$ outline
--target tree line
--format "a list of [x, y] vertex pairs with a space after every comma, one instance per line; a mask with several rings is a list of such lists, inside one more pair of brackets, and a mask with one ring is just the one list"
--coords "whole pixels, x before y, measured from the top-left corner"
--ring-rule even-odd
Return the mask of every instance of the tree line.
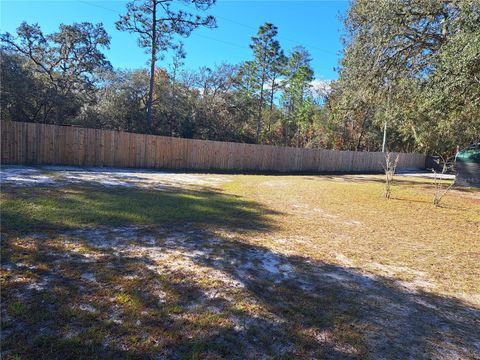
[[440, 2], [433, 0], [412, 0], [392, 5], [390, 1], [353, 1], [344, 19], [343, 51], [338, 70], [339, 78], [321, 87], [313, 86], [315, 78], [311, 55], [305, 47], [298, 46], [285, 53], [278, 39], [278, 28], [272, 23], [264, 23], [251, 38], [251, 59], [238, 64], [225, 63], [192, 71], [184, 68], [185, 51], [179, 38], [188, 36], [198, 27], [216, 27], [215, 18], [202, 14], [215, 4], [215, 0], [190, 0], [184, 10], [172, 0], [137, 0], [128, 4], [116, 23], [117, 30], [133, 33], [149, 58], [148, 69], [113, 69], [103, 52], [109, 47], [110, 39], [102, 24], [80, 23], [61, 25], [57, 32], [45, 35], [38, 24], [21, 23], [15, 34], [1, 34], [1, 119], [84, 126], [180, 137], [305, 147], [376, 151], [381, 149], [384, 138], [386, 149], [393, 151], [417, 151], [429, 153], [450, 153], [470, 143], [480, 141], [480, 3], [476, 0]]

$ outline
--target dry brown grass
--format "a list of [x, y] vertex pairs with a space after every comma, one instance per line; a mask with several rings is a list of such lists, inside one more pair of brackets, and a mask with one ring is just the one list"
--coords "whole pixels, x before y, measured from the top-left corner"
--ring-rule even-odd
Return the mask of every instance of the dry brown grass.
[[[351, 266], [404, 280], [420, 280], [415, 274], [424, 273], [425, 281], [430, 282], [436, 293], [452, 295], [480, 305], [480, 190], [469, 189], [452, 191], [439, 209], [431, 205], [431, 199], [435, 188], [430, 180], [403, 178], [396, 181], [391, 201], [382, 198], [382, 178], [378, 176], [253, 177], [246, 176], [227, 186], [227, 192], [247, 197], [276, 212], [269, 217], [278, 227], [278, 231], [257, 237], [259, 243], [273, 247], [278, 251], [293, 253], [339, 264]], [[289, 239], [286, 244], [278, 244], [278, 238]]]

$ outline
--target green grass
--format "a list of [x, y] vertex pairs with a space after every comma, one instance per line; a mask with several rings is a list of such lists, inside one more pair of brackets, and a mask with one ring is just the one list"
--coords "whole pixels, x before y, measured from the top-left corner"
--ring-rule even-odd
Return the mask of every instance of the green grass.
[[192, 222], [206, 224], [234, 224], [238, 226], [261, 226], [261, 217], [272, 212], [251, 201], [241, 198], [216, 192], [205, 191], [167, 192], [152, 190], [125, 190], [77, 187], [68, 189], [47, 187], [30, 189], [28, 192], [23, 189], [12, 189], [2, 192], [2, 225], [4, 230], [18, 230], [75, 228], [83, 226], [94, 226], [103, 225], [120, 226], [137, 224], [148, 225], [158, 225], [177, 222]]

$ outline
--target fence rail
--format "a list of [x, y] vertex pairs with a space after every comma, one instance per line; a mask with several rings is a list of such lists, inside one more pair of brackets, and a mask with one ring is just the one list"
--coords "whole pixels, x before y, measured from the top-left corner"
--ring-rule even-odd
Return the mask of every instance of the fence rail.
[[[297, 172], [374, 172], [381, 171], [384, 154], [380, 152], [362, 152], [296, 148], [177, 138], [106, 130], [41, 124], [35, 123], [1, 121], [1, 164], [38, 165], [59, 165], [181, 169], [203, 170]], [[398, 168], [425, 168], [425, 155], [400, 153]]]

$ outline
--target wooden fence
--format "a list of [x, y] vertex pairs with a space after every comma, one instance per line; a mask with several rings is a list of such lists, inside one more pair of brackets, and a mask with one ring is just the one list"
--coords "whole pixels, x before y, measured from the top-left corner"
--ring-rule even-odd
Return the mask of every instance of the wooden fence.
[[[381, 162], [385, 160], [382, 152], [362, 152], [308, 149], [189, 139], [178, 138], [104, 130], [20, 122], [11, 122], [1, 121], [1, 164], [38, 165], [42, 164], [57, 165], [146, 168], [186, 169], [199, 170], [297, 172], [376, 172], [382, 170]], [[420, 154], [410, 154], [400, 153], [398, 168], [425, 168], [425, 156]]]

